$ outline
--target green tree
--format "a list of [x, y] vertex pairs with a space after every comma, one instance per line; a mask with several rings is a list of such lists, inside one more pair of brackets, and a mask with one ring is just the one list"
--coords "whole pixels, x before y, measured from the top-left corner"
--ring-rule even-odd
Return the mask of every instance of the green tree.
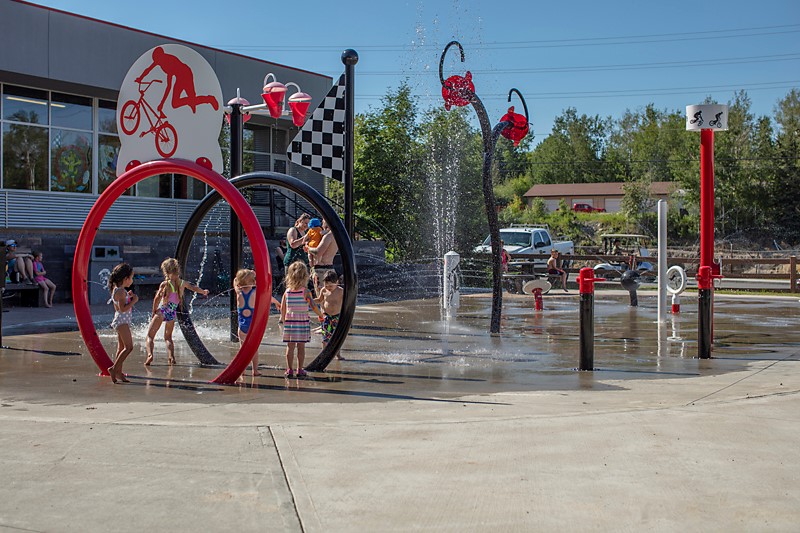
[[797, 186], [800, 175], [798, 164], [800, 157], [800, 92], [793, 89], [787, 96], [779, 101], [775, 109], [775, 120], [780, 128], [776, 139], [775, 162], [775, 174], [772, 186], [772, 205], [771, 214], [777, 229], [776, 236], [792, 242], [797, 242], [800, 238], [800, 187]]
[[426, 229], [420, 208], [424, 190], [424, 178], [420, 169], [420, 152], [417, 140], [417, 105], [408, 84], [404, 82], [395, 90], [391, 90], [382, 99], [380, 108], [357, 117], [355, 130], [354, 201], [356, 211], [379, 226], [387, 239], [387, 251], [390, 258], [399, 259], [419, 257], [424, 247], [422, 236]]
[[551, 134], [539, 144], [530, 155], [532, 183], [577, 183], [609, 181], [604, 160], [608, 141], [607, 137], [611, 121], [597, 116], [578, 115], [576, 108], [568, 108], [555, 120]]

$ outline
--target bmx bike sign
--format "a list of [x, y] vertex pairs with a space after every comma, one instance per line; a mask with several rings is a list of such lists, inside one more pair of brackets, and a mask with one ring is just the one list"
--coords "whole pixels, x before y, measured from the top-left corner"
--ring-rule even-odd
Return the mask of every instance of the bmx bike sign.
[[222, 173], [223, 161], [218, 139], [223, 117], [221, 86], [211, 66], [198, 52], [185, 46], [173, 44], [163, 44], [146, 52], [133, 63], [121, 85], [117, 109], [118, 130], [121, 143], [116, 172], [117, 176], [145, 162], [167, 158], [185, 159]]

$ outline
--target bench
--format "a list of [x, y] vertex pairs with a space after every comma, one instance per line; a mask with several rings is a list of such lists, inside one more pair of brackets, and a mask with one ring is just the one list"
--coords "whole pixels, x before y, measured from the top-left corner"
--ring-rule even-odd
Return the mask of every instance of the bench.
[[23, 307], [45, 307], [46, 303], [44, 297], [44, 292], [39, 285], [32, 285], [21, 283], [6, 283], [3, 295], [4, 304], [14, 299], [18, 299], [17, 305]]
[[134, 273], [133, 286], [132, 288], [141, 300], [148, 299], [152, 299], [155, 295], [160, 284], [164, 281], [164, 277], [159, 268], [155, 267], [141, 267], [133, 266]]

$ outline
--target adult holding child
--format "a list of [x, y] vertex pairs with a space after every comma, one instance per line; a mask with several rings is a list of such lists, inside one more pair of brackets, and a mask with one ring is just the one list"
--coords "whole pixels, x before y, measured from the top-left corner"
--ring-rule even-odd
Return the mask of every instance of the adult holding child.
[[303, 213], [296, 221], [293, 227], [288, 229], [286, 238], [287, 248], [284, 258], [284, 266], [288, 268], [293, 263], [297, 261], [302, 261], [307, 267], [309, 262], [307, 251], [304, 248], [308, 241], [307, 231], [309, 222], [312, 217], [307, 213]]
[[[322, 237], [319, 243], [314, 247], [309, 246], [308, 252], [314, 254], [316, 259], [312, 276], [315, 289], [317, 294], [320, 294], [320, 288], [322, 284], [320, 281], [320, 273], [323, 277], [328, 270], [335, 270], [334, 265], [334, 259], [338, 251], [338, 246], [328, 224], [327, 220], [322, 219]], [[337, 270], [336, 275], [342, 275]]]

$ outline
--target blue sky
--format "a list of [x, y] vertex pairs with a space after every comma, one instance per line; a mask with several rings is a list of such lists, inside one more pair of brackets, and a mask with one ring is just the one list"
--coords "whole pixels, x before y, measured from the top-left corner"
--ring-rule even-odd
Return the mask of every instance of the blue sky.
[[380, 98], [407, 78], [423, 109], [441, 103], [437, 61], [445, 44], [455, 38], [465, 46], [466, 63], [457, 62], [457, 51], [452, 47], [445, 65], [445, 77], [471, 69], [477, 91], [494, 121], [506, 112], [508, 90], [515, 86], [527, 99], [532, 127], [538, 143], [551, 131], [553, 119], [569, 106], [589, 115], [620, 117], [626, 109], [637, 109], [649, 103], [668, 110], [680, 109], [710, 96], [725, 104], [737, 89], [747, 90], [755, 115], [771, 115], [776, 101], [800, 84], [800, 3], [796, 0], [720, 0], [656, 2], [642, 1], [480, 2], [471, 0], [433, 1], [261, 2], [242, 0], [233, 4], [209, 1], [145, 0], [122, 2], [103, 0], [48, 0], [42, 5], [333, 76], [342, 73], [341, 50], [354, 47], [361, 57], [356, 69], [356, 103], [358, 113], [380, 105]]

